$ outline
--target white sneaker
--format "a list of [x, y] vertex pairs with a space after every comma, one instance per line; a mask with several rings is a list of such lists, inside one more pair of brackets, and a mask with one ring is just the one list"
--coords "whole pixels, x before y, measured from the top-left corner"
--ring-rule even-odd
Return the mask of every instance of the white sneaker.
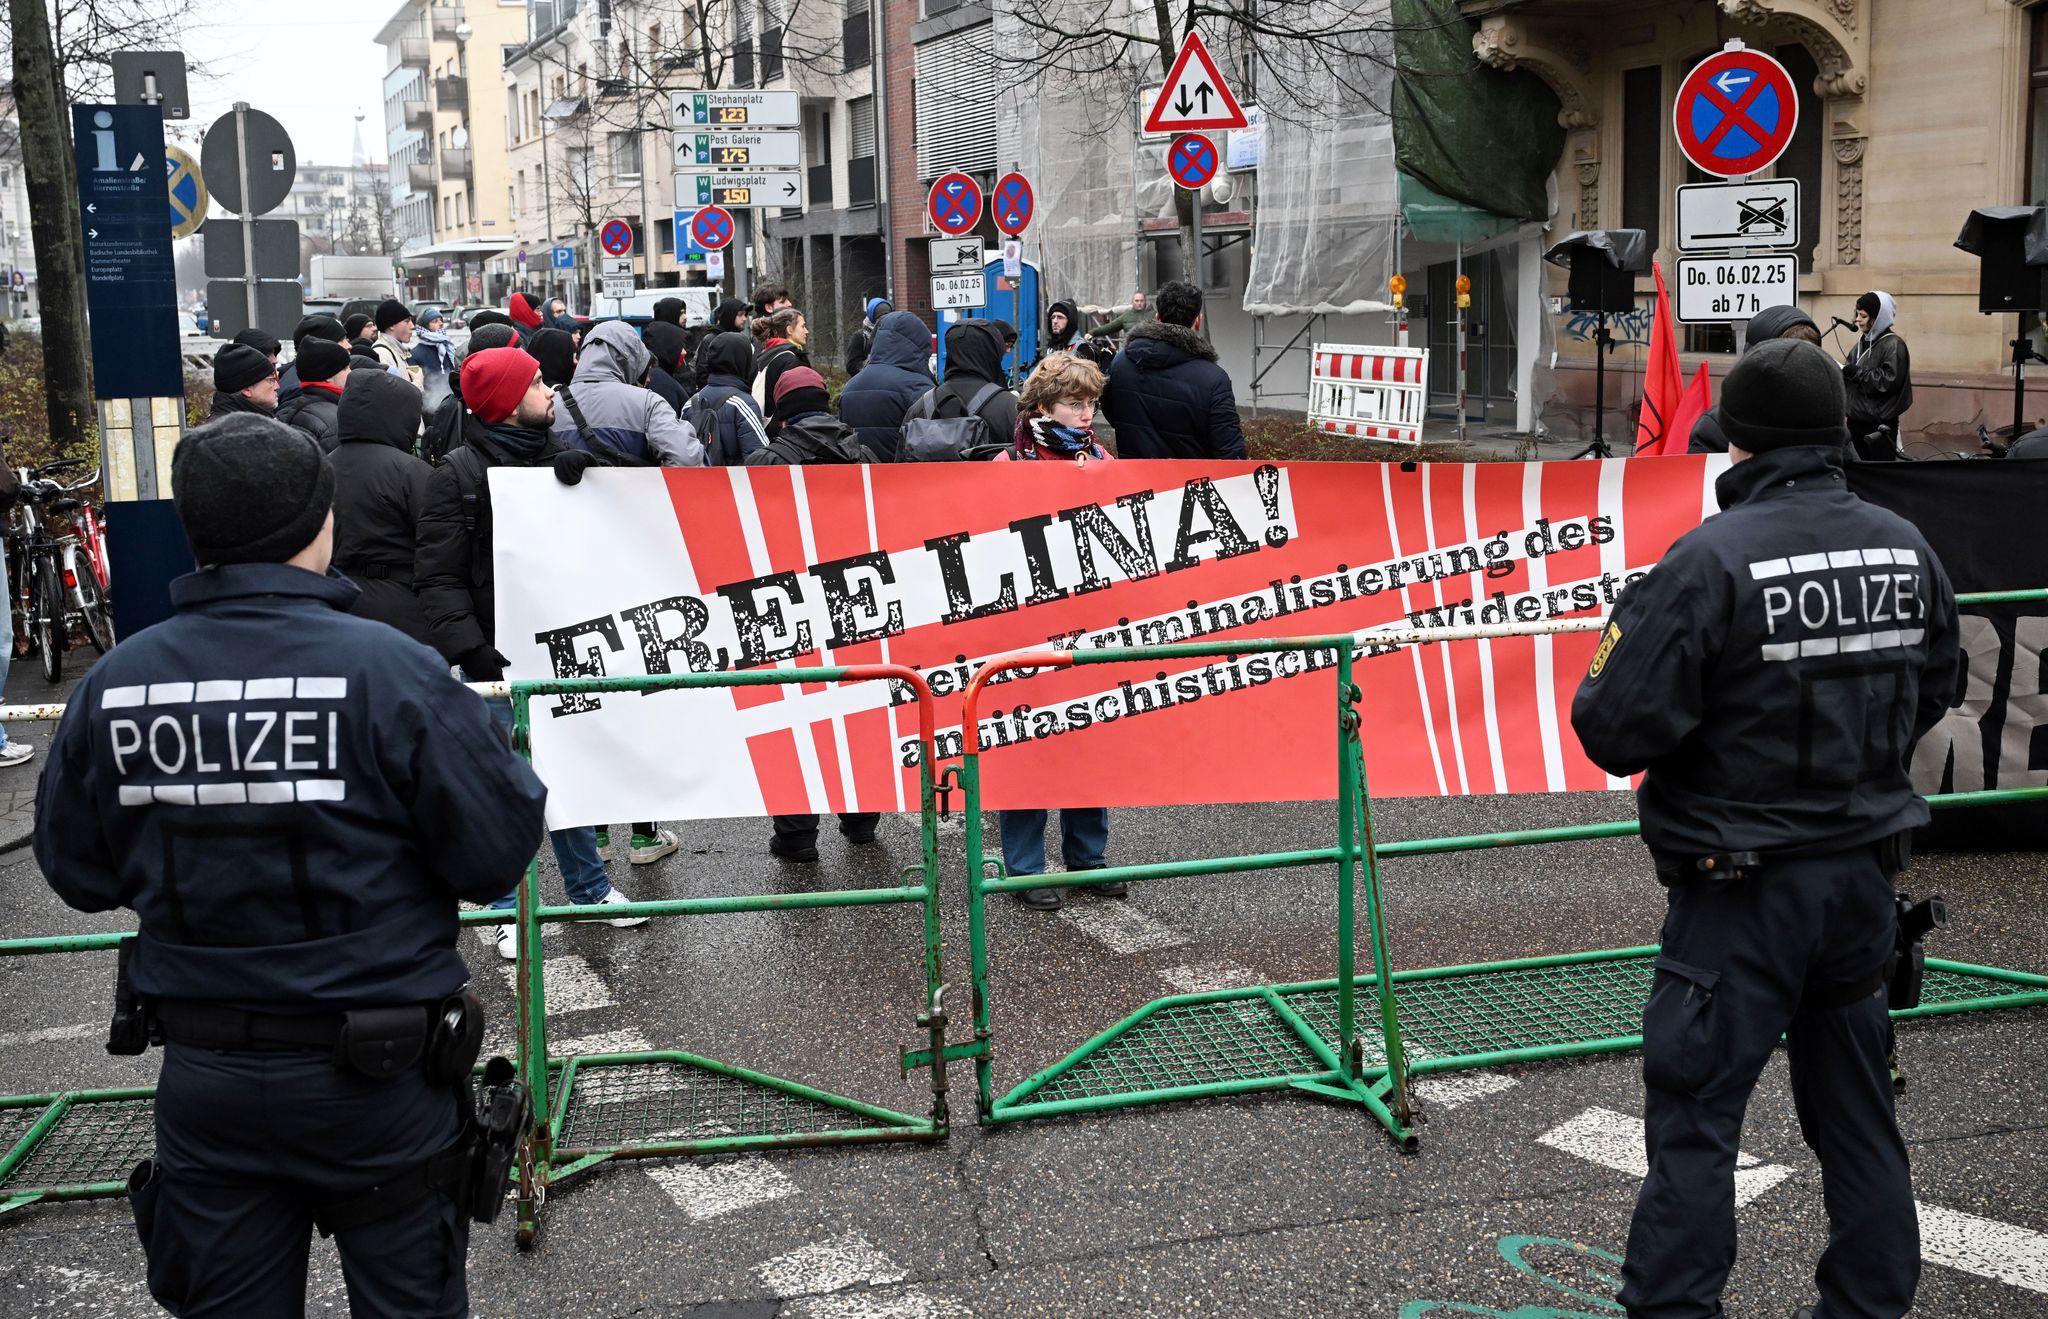
[[[652, 918], [644, 915], [628, 916], [610, 920], [605, 923], [615, 928], [632, 928], [646, 923]], [[633, 900], [614, 887], [609, 889], [603, 898], [599, 900], [602, 905], [617, 905], [629, 903]]]
[[516, 960], [518, 953], [518, 926], [512, 922], [495, 926], [482, 926], [487, 942], [493, 943], [499, 956], [508, 961]]
[[655, 863], [679, 850], [679, 835], [673, 830], [659, 826], [652, 837], [635, 833], [629, 855], [629, 862], [633, 865], [645, 865]]
[[[34, 748], [29, 743], [18, 741], [10, 741], [0, 748], [0, 767], [4, 767], [23, 764], [34, 756]], [[673, 843], [668, 850], [674, 850]]]

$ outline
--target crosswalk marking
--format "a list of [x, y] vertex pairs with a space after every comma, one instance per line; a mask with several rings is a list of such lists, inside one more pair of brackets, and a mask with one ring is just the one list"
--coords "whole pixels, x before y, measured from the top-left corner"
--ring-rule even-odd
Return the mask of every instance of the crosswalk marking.
[[88, 1023], [77, 1025], [54, 1027], [16, 1033], [0, 1034], [0, 1048], [55, 1042], [74, 1039], [87, 1038], [106, 1029], [104, 1025]]
[[[544, 959], [546, 1005], [551, 1015], [617, 1006], [608, 986], [579, 954], [568, 954]], [[506, 964], [500, 968], [507, 985], [516, 998], [518, 988], [516, 964]]]
[[1440, 1111], [1449, 1110], [1513, 1087], [1518, 1083], [1515, 1078], [1496, 1073], [1474, 1072], [1466, 1073], [1431, 1075], [1415, 1080], [1411, 1087], [1414, 1097], [1426, 1105]]
[[1180, 993], [1199, 993], [1241, 988], [1261, 983], [1263, 978], [1255, 971], [1227, 962], [1209, 962], [1172, 967], [1158, 973], [1164, 981]]
[[901, 1281], [906, 1274], [866, 1238], [849, 1234], [815, 1242], [765, 1261], [755, 1269], [770, 1291], [778, 1297], [810, 1296], [839, 1291], [862, 1283], [871, 1286]]
[[1128, 954], [1176, 947], [1190, 942], [1187, 935], [1131, 906], [1128, 902], [1078, 903], [1070, 901], [1060, 910], [1061, 917], [1117, 954]]
[[715, 1163], [689, 1163], [649, 1167], [644, 1170], [693, 1221], [705, 1221], [794, 1195], [798, 1187], [790, 1178], [763, 1158], [755, 1156]]
[[[1581, 1158], [1638, 1177], [1646, 1175], [1648, 1167], [1642, 1119], [1595, 1106], [1539, 1137], [1539, 1142]], [[1741, 1208], [1790, 1176], [1793, 1170], [1786, 1165], [1762, 1164], [1755, 1156], [1738, 1152], [1735, 1176], [1735, 1205]]]
[[2048, 1293], [2048, 1235], [1971, 1214], [1916, 1202], [1923, 1260], [2039, 1293]]

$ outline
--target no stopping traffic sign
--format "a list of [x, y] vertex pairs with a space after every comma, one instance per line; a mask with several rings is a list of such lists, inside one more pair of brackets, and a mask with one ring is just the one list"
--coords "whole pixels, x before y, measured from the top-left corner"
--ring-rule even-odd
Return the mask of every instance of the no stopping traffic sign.
[[1695, 66], [1682, 83], [1674, 103], [1674, 130], [1686, 159], [1705, 172], [1724, 177], [1749, 174], [1767, 168], [1787, 148], [1798, 123], [1798, 97], [1789, 73], [1776, 59], [1760, 51], [1739, 48], [1720, 51]]
[[1219, 162], [1217, 151], [1213, 142], [1207, 137], [1197, 133], [1186, 133], [1175, 139], [1170, 148], [1168, 157], [1169, 171], [1175, 183], [1184, 189], [1197, 189], [1208, 183], [1216, 174]]
[[690, 225], [690, 234], [697, 244], [708, 251], [717, 251], [729, 245], [734, 237], [733, 216], [723, 208], [716, 206], [706, 206], [697, 211]]

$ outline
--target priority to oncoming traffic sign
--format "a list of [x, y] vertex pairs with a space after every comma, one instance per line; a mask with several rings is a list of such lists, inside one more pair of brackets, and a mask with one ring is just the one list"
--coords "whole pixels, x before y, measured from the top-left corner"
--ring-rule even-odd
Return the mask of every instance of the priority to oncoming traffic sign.
[[1794, 305], [1797, 294], [1797, 257], [1788, 254], [1771, 256], [1717, 257], [1681, 257], [1676, 261], [1677, 295], [1677, 319], [1684, 323], [1724, 323], [1748, 320], [1767, 307]]
[[1246, 128], [1249, 121], [1197, 31], [1187, 33], [1166, 80], [1147, 114], [1143, 127], [1149, 133], [1175, 133]]

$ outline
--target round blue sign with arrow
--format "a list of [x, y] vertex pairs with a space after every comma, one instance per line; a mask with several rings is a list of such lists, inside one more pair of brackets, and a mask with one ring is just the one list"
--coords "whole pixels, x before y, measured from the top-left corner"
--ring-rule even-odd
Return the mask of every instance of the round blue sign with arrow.
[[634, 245], [633, 229], [625, 220], [611, 219], [606, 222], [600, 232], [600, 244], [606, 253], [615, 257], [621, 257], [630, 253]]
[[1738, 45], [1712, 55], [1695, 67], [1682, 83], [1674, 103], [1674, 129], [1683, 154], [1696, 168], [1723, 177], [1752, 174], [1771, 165], [1789, 145], [1798, 122], [1798, 98], [1790, 76], [1782, 64], [1767, 54]]
[[734, 237], [733, 218], [729, 212], [719, 206], [706, 206], [698, 210], [690, 224], [690, 235], [699, 246], [709, 251], [718, 251], [729, 245]]
[[958, 236], [972, 230], [979, 222], [982, 210], [983, 196], [980, 186], [970, 175], [956, 171], [941, 176], [934, 184], [928, 197], [928, 214], [934, 226], [946, 236]]
[[999, 180], [991, 196], [990, 209], [997, 229], [1006, 235], [1015, 236], [1021, 235], [1032, 219], [1035, 209], [1035, 193], [1029, 181], [1020, 173], [1011, 172]]
[[1169, 169], [1175, 183], [1185, 189], [1197, 189], [1211, 181], [1217, 172], [1219, 160], [1215, 144], [1208, 138], [1198, 133], [1186, 133], [1175, 139], [1170, 148], [1168, 157]]

